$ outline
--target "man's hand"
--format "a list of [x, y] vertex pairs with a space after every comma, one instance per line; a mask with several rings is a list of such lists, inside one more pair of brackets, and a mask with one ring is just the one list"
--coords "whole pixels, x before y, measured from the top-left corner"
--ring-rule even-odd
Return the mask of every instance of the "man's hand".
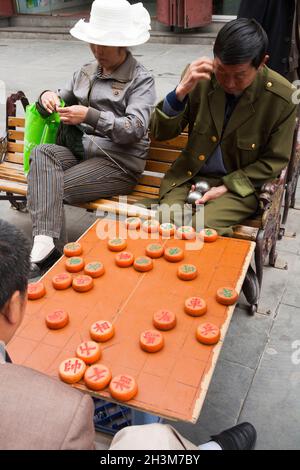
[[195, 87], [200, 80], [210, 80], [214, 69], [213, 60], [206, 57], [203, 57], [191, 63], [177, 88], [176, 89], [176, 96], [179, 101], [183, 101], [187, 94], [191, 92]]
[[64, 124], [73, 125], [81, 124], [85, 119], [89, 108], [81, 105], [73, 105], [73, 106], [62, 108], [57, 108], [57, 112], [59, 113], [61, 120]]
[[213, 187], [203, 195], [203, 197], [195, 202], [196, 205], [204, 204], [211, 200], [216, 199], [222, 196], [229, 191], [225, 185], [220, 185], [222, 186], [214, 187]]
[[41, 102], [46, 111], [49, 111], [47, 112], [52, 113], [56, 111], [56, 108], [60, 106], [60, 100], [58, 96], [55, 92], [49, 91], [44, 92], [41, 97]]

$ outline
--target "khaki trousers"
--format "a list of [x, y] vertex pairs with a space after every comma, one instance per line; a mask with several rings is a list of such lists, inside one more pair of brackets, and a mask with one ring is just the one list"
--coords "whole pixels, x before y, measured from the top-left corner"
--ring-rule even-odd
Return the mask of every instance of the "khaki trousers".
[[[217, 199], [212, 200], [205, 204], [204, 209], [204, 227], [217, 230], [218, 234], [222, 236], [233, 236], [233, 226], [240, 223], [247, 218], [255, 213], [258, 208], [258, 200], [256, 195], [252, 194], [246, 197], [242, 197], [232, 192], [228, 192]], [[186, 219], [182, 220], [182, 209], [184, 208], [186, 199], [191, 187], [191, 183], [187, 183], [173, 189], [164, 196], [160, 201], [159, 214], [159, 218], [161, 222], [168, 222], [168, 215], [161, 209], [163, 204], [175, 208], [171, 212], [171, 221], [178, 226], [186, 224]], [[218, 186], [222, 184], [222, 180], [215, 178], [204, 178], [211, 186]], [[196, 229], [196, 214], [192, 214], [192, 224]]]
[[183, 437], [175, 429], [168, 425], [164, 424], [155, 423], [151, 424], [138, 426], [129, 426], [123, 429], [116, 434], [111, 443], [110, 450], [199, 450], [198, 447]]

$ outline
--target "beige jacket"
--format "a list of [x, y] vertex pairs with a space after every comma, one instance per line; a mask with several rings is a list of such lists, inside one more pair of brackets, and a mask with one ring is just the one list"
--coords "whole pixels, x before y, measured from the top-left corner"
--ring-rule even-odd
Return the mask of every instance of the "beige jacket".
[[92, 450], [94, 446], [94, 437], [93, 417], [94, 409], [92, 399], [72, 388], [29, 368], [12, 364], [0, 364], [0, 450]]

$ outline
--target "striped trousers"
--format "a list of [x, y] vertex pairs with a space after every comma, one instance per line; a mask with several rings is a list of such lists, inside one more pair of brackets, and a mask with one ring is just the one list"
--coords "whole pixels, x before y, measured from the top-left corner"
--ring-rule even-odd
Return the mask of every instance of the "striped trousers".
[[137, 182], [138, 176], [126, 169], [127, 174], [115, 163], [106, 157], [95, 157], [80, 161], [68, 148], [52, 144], [35, 146], [30, 158], [30, 170], [28, 176], [28, 209], [32, 218], [33, 236], [40, 235], [47, 235], [60, 241], [60, 245], [66, 242], [65, 217], [63, 203], [74, 204], [92, 201], [98, 198], [109, 197], [116, 195], [125, 195], [131, 193]]

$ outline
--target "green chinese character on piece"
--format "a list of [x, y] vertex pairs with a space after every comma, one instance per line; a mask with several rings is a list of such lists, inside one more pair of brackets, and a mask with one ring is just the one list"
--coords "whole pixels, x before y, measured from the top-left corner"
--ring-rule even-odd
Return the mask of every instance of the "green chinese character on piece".
[[100, 263], [92, 263], [94, 264], [90, 264], [89, 267], [91, 270], [96, 270], [101, 266]]
[[183, 271], [186, 273], [194, 272], [194, 270], [195, 270], [193, 266], [185, 265], [184, 264]]
[[232, 296], [232, 291], [229, 289], [225, 289], [227, 288], [223, 289], [223, 295], [228, 298], [231, 298]]
[[144, 258], [137, 260], [137, 263], [140, 264], [147, 264], [148, 262], [148, 260]]
[[173, 255], [178, 253], [179, 251], [179, 249], [177, 248], [171, 248], [169, 251], [170, 254]]
[[71, 265], [75, 265], [80, 263], [80, 259], [78, 258], [72, 258], [71, 260], [70, 258], [70, 263]]
[[210, 236], [211, 235], [214, 233], [209, 229], [206, 230], [206, 235]]

